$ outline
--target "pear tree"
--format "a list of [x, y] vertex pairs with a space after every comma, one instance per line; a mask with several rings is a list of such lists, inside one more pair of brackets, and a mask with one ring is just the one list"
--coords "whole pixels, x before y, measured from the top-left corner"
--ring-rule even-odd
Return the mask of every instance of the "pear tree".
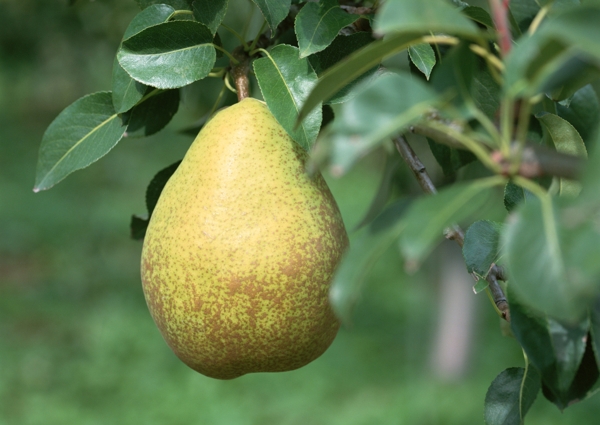
[[[397, 247], [407, 268], [416, 270], [445, 237], [460, 245], [475, 294], [487, 295], [504, 328], [523, 349], [523, 363], [499, 372], [482, 398], [486, 424], [520, 424], [540, 393], [562, 410], [593, 395], [600, 387], [600, 165], [598, 121], [600, 117], [600, 0], [496, 0], [469, 2], [458, 0], [372, 0], [352, 1], [252, 0], [264, 24], [255, 34], [223, 23], [236, 0], [137, 0], [140, 10], [127, 27], [115, 56], [110, 90], [86, 95], [65, 108], [48, 127], [41, 142], [34, 191], [48, 190], [73, 172], [95, 163], [126, 136], [149, 136], [163, 129], [178, 111], [183, 87], [208, 78], [219, 88], [206, 122], [217, 110], [233, 103], [232, 92], [239, 102], [248, 97], [260, 97], [281, 127], [311, 157], [306, 166], [308, 174], [320, 169], [341, 177], [377, 149], [412, 173], [421, 191], [392, 198], [392, 173], [383, 170], [381, 185], [331, 280], [328, 300], [340, 323], [348, 323], [372, 266], [389, 247]], [[131, 217], [132, 237], [143, 239], [162, 189], [179, 166], [177, 162], [157, 171], [146, 192], [148, 218]], [[429, 176], [434, 160], [444, 173], [442, 182]], [[226, 32], [238, 41], [230, 45], [221, 40]], [[196, 134], [205, 123], [191, 123]], [[415, 153], [430, 150], [427, 159]]]

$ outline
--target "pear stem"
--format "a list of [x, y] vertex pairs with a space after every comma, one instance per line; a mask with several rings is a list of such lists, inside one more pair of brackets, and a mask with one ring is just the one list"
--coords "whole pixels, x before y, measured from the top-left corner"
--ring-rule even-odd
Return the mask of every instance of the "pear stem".
[[236, 60], [237, 64], [232, 61], [232, 68], [231, 72], [236, 90], [238, 99], [240, 101], [250, 96], [250, 84], [248, 74], [250, 70], [249, 63], [250, 58], [244, 48], [244, 46], [240, 46], [234, 50], [232, 54]]

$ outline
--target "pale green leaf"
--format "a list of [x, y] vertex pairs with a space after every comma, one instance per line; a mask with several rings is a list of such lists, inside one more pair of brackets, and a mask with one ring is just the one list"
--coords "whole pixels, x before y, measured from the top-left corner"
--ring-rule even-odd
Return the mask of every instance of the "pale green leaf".
[[425, 76], [428, 81], [430, 76], [433, 68], [436, 63], [436, 59], [434, 49], [428, 44], [424, 43], [420, 43], [412, 46], [408, 49], [410, 59], [413, 63]]

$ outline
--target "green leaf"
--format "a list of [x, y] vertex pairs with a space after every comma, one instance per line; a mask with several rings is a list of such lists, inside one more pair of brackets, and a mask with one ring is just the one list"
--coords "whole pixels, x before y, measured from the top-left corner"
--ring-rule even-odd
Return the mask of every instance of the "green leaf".
[[[334, 39], [332, 43], [324, 50], [309, 56], [309, 60], [313, 68], [319, 77], [328, 69], [345, 58], [352, 53], [374, 41], [371, 34], [367, 32], [359, 32], [347, 36], [341, 35]], [[343, 103], [353, 97], [352, 89], [360, 82], [372, 76], [378, 68], [376, 65], [343, 87], [325, 103], [332, 104]]]
[[291, 4], [291, 0], [252, 0], [259, 8], [272, 31], [276, 31], [275, 30], [281, 21], [287, 17]]
[[[134, 80], [122, 67], [116, 57], [113, 64], [112, 85], [112, 90], [113, 104], [117, 112], [120, 113], [130, 110], [137, 102], [141, 100], [148, 86]], [[138, 33], [151, 26], [166, 22], [175, 11], [173, 7], [163, 4], [156, 4], [148, 7], [136, 15], [127, 28], [123, 37], [124, 40]]]
[[591, 320], [591, 326], [590, 330], [592, 338], [594, 353], [597, 365], [600, 367], [600, 297], [597, 297], [595, 302], [592, 307], [590, 316]]
[[443, 232], [449, 226], [476, 215], [480, 215], [488, 205], [494, 191], [494, 186], [503, 183], [504, 179], [497, 177], [462, 183], [458, 183], [431, 196], [425, 196], [414, 202], [403, 220], [406, 228], [400, 239], [400, 248], [410, 265], [418, 265], [429, 253], [443, 238]]
[[213, 37], [207, 27], [202, 24], [192, 21], [172, 21], [150, 27], [123, 41], [122, 45], [117, 55], [120, 64], [133, 78], [147, 85], [164, 89], [182, 87], [207, 76], [215, 63], [216, 55], [212, 42]]
[[349, 249], [344, 256], [334, 275], [330, 291], [330, 300], [335, 313], [343, 323], [350, 324], [352, 310], [360, 297], [363, 285], [370, 271], [376, 262], [397, 239], [405, 227], [400, 218], [409, 203], [404, 199], [391, 205], [368, 226], [361, 229], [352, 239]]
[[174, 8], [166, 4], [155, 4], [146, 8], [135, 16], [128, 26], [122, 38], [124, 40], [137, 34], [145, 29], [158, 24], [166, 22], [176, 10]]
[[534, 195], [530, 192], [515, 184], [509, 181], [505, 186], [504, 195], [504, 204], [507, 211], [511, 211], [521, 203], [534, 198]]
[[599, 375], [598, 368], [595, 360], [591, 341], [588, 332], [591, 323], [587, 317], [581, 321], [568, 324], [546, 316], [524, 304], [522, 299], [515, 293], [514, 285], [509, 283], [507, 293], [511, 314], [511, 328], [515, 337], [522, 347], [532, 365], [539, 371], [542, 376], [544, 395], [562, 410], [570, 404], [586, 397], [592, 389]]
[[600, 235], [591, 222], [573, 219], [571, 209], [559, 209], [556, 198], [543, 204], [535, 197], [518, 207], [508, 223], [503, 238], [504, 257], [507, 263], [512, 285], [523, 301], [540, 311], [567, 321], [578, 320], [584, 315], [592, 297], [599, 292], [600, 274]]
[[557, 103], [557, 110], [559, 115], [573, 125], [581, 137], [588, 147], [590, 140], [593, 135], [593, 131], [600, 121], [600, 103], [597, 95], [593, 87], [588, 84], [574, 93], [569, 106], [567, 107]]
[[322, 112], [321, 108], [314, 110], [296, 129], [295, 126], [300, 108], [316, 83], [317, 77], [307, 58], [299, 59], [298, 48], [287, 45], [278, 45], [271, 50], [269, 56], [254, 61], [254, 70], [263, 96], [271, 112], [292, 138], [305, 149], [309, 150], [314, 143], [318, 134], [322, 119]]
[[429, 44], [425, 43], [422, 43], [411, 46], [408, 50], [410, 59], [413, 63], [425, 76], [428, 81], [430, 76], [433, 68], [436, 63], [436, 59], [434, 50]]
[[534, 402], [541, 387], [541, 381], [539, 373], [532, 367], [526, 368], [509, 368], [505, 370], [496, 377], [487, 391], [485, 399], [484, 415], [486, 425], [521, 425], [527, 412]]
[[62, 111], [48, 127], [43, 137], [39, 153], [35, 181], [34, 192], [48, 189], [63, 179], [72, 172], [86, 167], [108, 153], [119, 141], [125, 132], [126, 127], [113, 108], [111, 92], [98, 92], [79, 99]]
[[349, 14], [340, 8], [337, 0], [322, 0], [318, 3], [308, 3], [301, 9], [296, 18], [295, 23], [295, 32], [297, 36], [300, 56], [302, 58], [323, 50], [335, 39], [341, 29], [357, 20], [360, 16]]
[[471, 225], [466, 232], [462, 251], [468, 273], [475, 273], [485, 279], [492, 265], [498, 262], [500, 255], [500, 235], [503, 228], [503, 224], [486, 220], [480, 220]]
[[191, 10], [192, 0], [136, 0], [139, 6], [143, 10], [153, 5], [160, 4], [164, 4], [172, 6], [175, 10]]
[[[584, 143], [576, 129], [567, 121], [554, 114], [546, 113], [540, 113], [535, 116], [542, 125], [551, 139], [557, 151], [563, 153], [587, 158], [587, 151]], [[581, 189], [581, 185], [577, 182], [561, 178], [559, 185], [559, 194], [562, 195], [574, 197], [578, 195]]]
[[475, 74], [472, 83], [471, 90], [471, 94], [476, 107], [482, 111], [488, 118], [495, 119], [496, 114], [500, 105], [501, 89], [499, 85], [491, 75], [486, 67]]
[[440, 32], [455, 35], [459, 35], [472, 38], [480, 36], [477, 26], [457, 9], [443, 0], [429, 0], [425, 2], [410, 0], [388, 0], [378, 11], [375, 23], [375, 31], [382, 34], [416, 32], [428, 35], [432, 32]]
[[462, 13], [467, 16], [472, 20], [481, 24], [491, 29], [495, 28], [493, 21], [489, 13], [484, 9], [480, 7], [474, 6], [468, 6], [462, 9]]
[[120, 65], [116, 57], [115, 57], [113, 65], [112, 78], [112, 99], [114, 108], [117, 113], [122, 113], [128, 111], [142, 99], [148, 87], [148, 86], [134, 80]]
[[332, 133], [331, 141], [332, 145], [332, 166], [335, 170], [336, 176], [345, 173], [356, 160], [364, 155], [386, 139], [421, 118], [422, 114], [438, 102], [438, 96], [422, 82], [407, 73], [397, 74], [388, 73], [362, 85], [357, 90], [358, 94], [346, 103], [342, 104], [331, 127]]
[[318, 82], [302, 106], [298, 119], [298, 122], [302, 120], [314, 109], [323, 102], [328, 100], [345, 86], [378, 64], [385, 58], [398, 53], [406, 49], [417, 40], [420, 38], [420, 35], [414, 34], [401, 34], [390, 37], [386, 39], [373, 42], [342, 60], [321, 75]]
[[228, 6], [228, 0], [195, 0], [192, 4], [194, 16], [197, 21], [207, 26], [213, 35], [215, 35], [225, 16]]
[[180, 98], [178, 89], [163, 91], [157, 91], [156, 94], [150, 96], [140, 104], [134, 107], [130, 114], [128, 124], [126, 137], [143, 137], [151, 135], [163, 129], [171, 120], [178, 110]]
[[540, 11], [540, 7], [536, 0], [522, 0], [510, 2], [510, 8], [511, 14], [514, 18], [517, 23], [519, 28], [523, 33], [526, 32], [530, 24], [534, 18]]
[[130, 225], [131, 237], [136, 240], [140, 240], [144, 239], [147, 227], [155, 207], [162, 192], [166, 184], [178, 167], [181, 161], [178, 161], [161, 170], [153, 177], [146, 190], [146, 205], [148, 213], [147, 218], [140, 217], [135, 215], [132, 216]]

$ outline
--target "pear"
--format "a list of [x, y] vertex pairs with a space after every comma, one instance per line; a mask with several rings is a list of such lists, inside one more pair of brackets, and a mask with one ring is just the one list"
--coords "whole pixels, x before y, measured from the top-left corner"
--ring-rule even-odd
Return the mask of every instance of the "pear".
[[348, 245], [348, 237], [337, 205], [321, 175], [310, 177], [305, 173], [306, 152], [287, 135], [262, 101], [248, 98], [217, 113], [203, 128], [189, 149], [182, 162], [165, 187], [153, 212], [144, 241], [141, 269], [144, 294], [152, 316], [167, 343], [178, 357], [192, 369], [212, 378], [230, 379], [252, 372], [273, 372], [297, 369], [316, 359], [330, 346], [339, 328], [339, 324], [328, 302], [328, 290], [335, 269]]

